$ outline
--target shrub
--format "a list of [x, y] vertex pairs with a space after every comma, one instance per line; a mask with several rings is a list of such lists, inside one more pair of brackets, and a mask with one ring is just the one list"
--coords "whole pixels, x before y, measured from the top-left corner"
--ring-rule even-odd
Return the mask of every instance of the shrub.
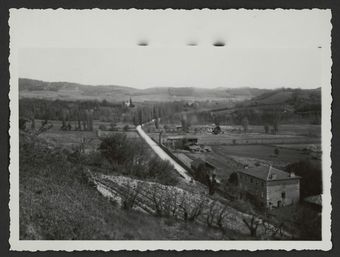
[[99, 127], [100, 130], [107, 130], [106, 126], [104, 124], [100, 124]]
[[290, 164], [286, 167], [286, 171], [289, 172], [293, 172], [297, 175], [301, 176], [302, 178], [300, 182], [301, 190], [301, 196], [304, 197], [312, 195], [317, 195], [322, 193], [322, 172], [320, 168], [313, 165], [310, 161], [302, 160], [297, 162]]
[[149, 168], [149, 176], [153, 178], [155, 178], [161, 183], [167, 185], [176, 185], [178, 182], [178, 176], [176, 176], [176, 172], [170, 163], [171, 162], [162, 160], [157, 156], [156, 156], [150, 160], [148, 164]]
[[117, 133], [109, 137], [104, 138], [101, 143], [99, 147], [100, 152], [108, 159], [111, 163], [124, 164], [129, 161], [132, 155], [134, 150], [132, 145], [128, 142], [126, 135], [121, 133]]
[[233, 172], [229, 177], [228, 182], [233, 185], [237, 186], [238, 184], [238, 176], [236, 172]]
[[122, 209], [127, 210], [131, 210], [134, 206], [136, 202], [137, 196], [138, 196], [140, 192], [140, 187], [138, 183], [136, 186], [137, 187], [134, 187], [129, 184], [127, 184], [125, 188], [126, 188], [126, 192], [123, 194]]

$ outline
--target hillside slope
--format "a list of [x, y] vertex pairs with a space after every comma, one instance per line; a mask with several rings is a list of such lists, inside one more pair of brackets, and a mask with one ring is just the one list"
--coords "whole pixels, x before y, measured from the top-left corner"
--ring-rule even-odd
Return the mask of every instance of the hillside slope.
[[114, 102], [128, 100], [131, 96], [135, 102], [152, 101], [165, 101], [188, 100], [192, 101], [221, 100], [233, 100], [238, 101], [252, 98], [268, 91], [269, 90], [246, 88], [215, 88], [211, 89], [190, 87], [155, 87], [144, 89], [138, 89], [130, 87], [112, 85], [104, 86], [99, 85], [95, 86], [83, 85], [75, 83], [61, 82], [47, 82], [36, 80], [21, 78], [19, 81], [19, 86], [20, 98], [36, 98], [51, 99], [74, 100], [106, 100]]
[[127, 211], [120, 208], [117, 203], [104, 198], [83, 176], [82, 167], [69, 162], [65, 153], [61, 150], [49, 148], [44, 140], [21, 133], [20, 140], [20, 240], [174, 240], [178, 239], [185, 240], [195, 240], [224, 239], [220, 231], [195, 224], [187, 223], [169, 218], [161, 218], [153, 216], [134, 210]]

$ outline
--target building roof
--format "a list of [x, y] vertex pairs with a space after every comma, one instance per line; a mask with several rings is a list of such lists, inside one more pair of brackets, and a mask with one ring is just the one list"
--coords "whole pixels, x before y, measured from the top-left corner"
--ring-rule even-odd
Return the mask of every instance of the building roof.
[[242, 173], [267, 181], [279, 180], [294, 179], [300, 179], [300, 177], [275, 168], [271, 166], [260, 166], [256, 167], [252, 167], [241, 170], [238, 172]]
[[205, 167], [207, 167], [211, 169], [216, 169], [214, 165], [210, 164], [210, 163], [199, 158], [196, 158], [198, 159], [194, 159], [191, 163], [191, 166], [197, 169], [200, 165], [205, 165]]
[[178, 136], [169, 136], [165, 138], [168, 140], [179, 140], [183, 139], [192, 140], [198, 140], [198, 139], [197, 137], [193, 137], [181, 135], [176, 135]]

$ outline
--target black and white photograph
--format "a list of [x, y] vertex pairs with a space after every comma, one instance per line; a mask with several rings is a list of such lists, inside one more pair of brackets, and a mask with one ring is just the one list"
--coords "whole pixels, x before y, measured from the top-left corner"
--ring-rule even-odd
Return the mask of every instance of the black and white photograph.
[[59, 10], [10, 9], [10, 16], [10, 172], [10, 245], [13, 250], [149, 250], [161, 249], [184, 250], [200, 249], [204, 250], [311, 249], [330, 250], [331, 174], [330, 144], [331, 138], [331, 10], [325, 10], [135, 10]]

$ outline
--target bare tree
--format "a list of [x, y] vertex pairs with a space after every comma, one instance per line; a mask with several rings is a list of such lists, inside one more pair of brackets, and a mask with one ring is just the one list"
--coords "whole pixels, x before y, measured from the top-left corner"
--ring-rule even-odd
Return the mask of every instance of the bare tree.
[[164, 215], [164, 212], [163, 207], [164, 209], [163, 202], [163, 195], [158, 188], [157, 184], [156, 186], [155, 184], [153, 187], [153, 193], [152, 198], [155, 210], [155, 215], [160, 217]]
[[181, 208], [183, 212], [183, 217], [184, 221], [192, 221], [192, 222], [198, 219], [198, 218], [202, 213], [203, 207], [205, 204], [205, 202], [201, 199], [199, 199], [193, 202], [193, 204], [190, 204], [189, 198], [187, 196], [185, 192], [182, 196], [182, 200], [180, 204], [179, 203], [179, 208]]
[[171, 192], [170, 190], [170, 197], [169, 201], [170, 213], [173, 217], [176, 217], [177, 216], [178, 206], [178, 202], [177, 204], [178, 198], [178, 191], [176, 190], [173, 191], [175, 192]]
[[185, 191], [182, 195], [182, 200], [179, 206], [182, 209], [183, 213], [183, 220], [186, 221], [188, 220], [188, 205], [186, 200], [187, 200]]
[[268, 239], [272, 239], [276, 237], [278, 234], [282, 239], [283, 235], [283, 229], [284, 223], [282, 223], [278, 226], [274, 226], [271, 224], [270, 224], [268, 220], [262, 220], [262, 225], [264, 229], [264, 235], [267, 236]]
[[242, 122], [241, 120], [242, 126], [243, 128], [245, 133], [249, 132], [248, 131], [249, 121], [247, 117], [245, 116], [242, 120]]
[[188, 219], [189, 221], [193, 221], [197, 220], [197, 219], [202, 213], [203, 208], [204, 204], [204, 201], [200, 200], [198, 201], [196, 201], [195, 204], [191, 210], [189, 214]]
[[93, 140], [93, 138], [90, 138], [82, 137], [81, 141], [79, 145], [79, 151], [82, 153], [84, 153], [87, 145], [89, 145]]
[[125, 192], [123, 195], [122, 208], [126, 210], [131, 210], [135, 204], [136, 203], [136, 199], [140, 192], [140, 187], [139, 183], [134, 187], [129, 183], [125, 185]]
[[266, 134], [268, 134], [270, 129], [268, 123], [265, 123], [264, 126], [264, 130]]
[[217, 210], [216, 207], [216, 203], [214, 200], [209, 206], [209, 208], [206, 218], [207, 225], [210, 227], [212, 227], [214, 222]]
[[224, 234], [225, 232], [224, 222], [224, 218], [225, 218], [227, 214], [226, 210], [227, 210], [226, 206], [223, 207], [225, 208], [221, 208], [218, 212], [217, 216], [217, 220], [216, 222], [218, 226], [221, 230]]
[[246, 225], [248, 228], [250, 232], [250, 235], [254, 237], [256, 237], [257, 230], [258, 226], [260, 223], [260, 222], [256, 220], [255, 216], [253, 215], [250, 221], [248, 221], [245, 219], [243, 219], [243, 221]]

